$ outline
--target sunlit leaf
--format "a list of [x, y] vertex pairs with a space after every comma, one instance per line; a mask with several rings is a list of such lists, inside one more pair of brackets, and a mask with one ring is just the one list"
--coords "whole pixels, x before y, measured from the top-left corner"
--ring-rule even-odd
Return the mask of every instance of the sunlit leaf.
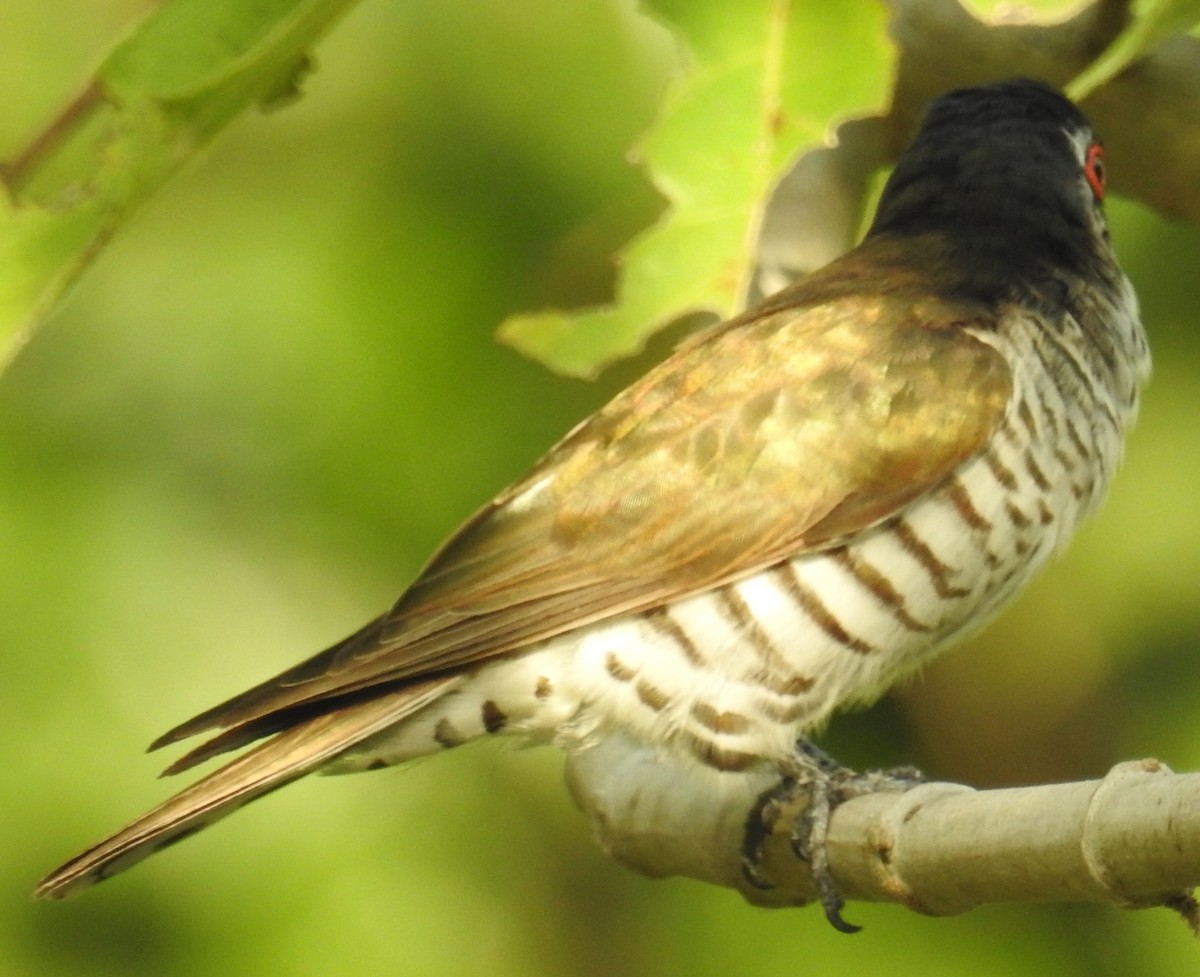
[[[501, 328], [501, 338], [560, 372], [587, 377], [610, 361], [637, 352], [653, 332], [691, 312], [731, 315], [743, 303], [755, 271], [758, 238], [770, 190], [802, 149], [822, 145], [832, 118], [878, 110], [885, 101], [889, 59], [883, 8], [875, 6], [816, 5], [774, 0], [737, 3], [660, 1], [646, 7], [676, 29], [692, 54], [691, 66], [669, 91], [660, 123], [643, 139], [638, 152], [650, 178], [671, 204], [661, 222], [635, 240], [619, 257], [622, 272], [615, 305], [573, 313], [550, 311], [510, 318]], [[839, 48], [861, 54], [852, 65], [830, 54], [829, 37], [838, 36]]]

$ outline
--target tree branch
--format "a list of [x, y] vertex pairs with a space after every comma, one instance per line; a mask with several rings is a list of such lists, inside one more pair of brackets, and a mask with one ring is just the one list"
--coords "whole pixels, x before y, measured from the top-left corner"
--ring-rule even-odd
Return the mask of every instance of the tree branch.
[[[939, 916], [960, 913], [986, 903], [1068, 901], [1108, 902], [1128, 908], [1170, 905], [1200, 934], [1200, 913], [1188, 890], [1200, 883], [1200, 774], [1177, 775], [1154, 759], [1118, 764], [1101, 780], [1013, 789], [978, 790], [950, 783], [927, 783], [904, 792], [877, 792], [845, 801], [832, 815], [826, 848], [831, 872], [845, 899], [898, 903], [918, 912]], [[697, 808], [669, 796], [655, 802], [638, 823], [624, 822], [618, 832], [608, 814], [641, 791], [640, 770], [628, 769], [608, 783], [605, 795], [575, 796], [593, 818], [602, 845], [618, 860], [649, 875], [683, 874], [739, 890], [750, 903], [765, 906], [799, 905], [817, 896], [808, 865], [793, 852], [790, 827], [805, 814], [808, 800], [802, 795], [777, 819], [763, 849], [761, 873], [774, 887], [758, 889], [740, 871], [742, 838], [756, 807], [745, 792], [730, 796], [719, 814], [699, 816]]]

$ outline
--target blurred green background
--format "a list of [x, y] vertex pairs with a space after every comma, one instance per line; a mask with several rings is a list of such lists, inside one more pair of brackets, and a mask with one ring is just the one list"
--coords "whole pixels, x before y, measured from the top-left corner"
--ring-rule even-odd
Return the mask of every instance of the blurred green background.
[[[854, 939], [835, 934], [814, 911], [753, 910], [732, 893], [683, 880], [647, 882], [605, 860], [562, 787], [557, 753], [477, 747], [380, 775], [304, 781], [74, 902], [32, 904], [27, 893], [42, 872], [166, 795], [141, 747], [168, 726], [328, 644], [389, 604], [441, 538], [645, 363], [625, 365], [594, 385], [559, 379], [493, 342], [490, 331], [507, 314], [555, 297], [600, 298], [611, 275], [600, 255], [656, 212], [656, 199], [623, 156], [648, 121], [676, 53], [665, 34], [636, 29], [628, 4], [598, 0], [365, 0], [323, 44], [304, 99], [280, 113], [245, 117], [117, 239], [0, 382], [0, 625], [5, 661], [0, 701], [8, 786], [0, 795], [0, 975], [456, 974], [527, 975], [862, 973], [1191, 976], [1198, 948], [1167, 911], [1132, 913], [1096, 906], [999, 906], [939, 921], [891, 907], [854, 905], [847, 915], [868, 928]], [[871, 711], [837, 721], [826, 743], [847, 763], [917, 762], [934, 776], [985, 785], [1098, 777], [1116, 760], [1153, 754], [1179, 769], [1200, 769], [1200, 505], [1199, 275], [1200, 235], [1118, 200], [1111, 207], [1114, 238], [1141, 296], [1156, 358], [1156, 375], [1111, 501], [1064, 559], [989, 632]], [[10, 156], [77, 88], [93, 64], [148, 3], [129, 0], [6, 0], [0, 10], [0, 158]]]

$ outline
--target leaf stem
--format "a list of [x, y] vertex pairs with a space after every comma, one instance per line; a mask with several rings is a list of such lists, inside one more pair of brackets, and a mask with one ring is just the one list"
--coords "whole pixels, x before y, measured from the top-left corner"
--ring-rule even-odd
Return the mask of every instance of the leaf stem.
[[14, 193], [29, 183], [43, 161], [80, 129], [86, 121], [105, 99], [104, 93], [97, 81], [93, 80], [73, 99], [62, 110], [45, 128], [32, 139], [13, 161], [0, 167], [0, 177]]

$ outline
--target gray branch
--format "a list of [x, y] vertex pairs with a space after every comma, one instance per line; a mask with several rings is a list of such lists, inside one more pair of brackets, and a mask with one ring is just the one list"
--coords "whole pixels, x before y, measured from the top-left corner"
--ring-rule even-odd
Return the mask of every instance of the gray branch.
[[[956, 914], [987, 903], [1071, 901], [1108, 902], [1123, 907], [1171, 906], [1200, 932], [1200, 917], [1189, 890], [1200, 883], [1200, 774], [1175, 774], [1156, 760], [1119, 763], [1101, 780], [1015, 789], [976, 790], [956, 784], [930, 783], [902, 792], [877, 792], [849, 800], [834, 810], [826, 848], [831, 872], [846, 900], [896, 902], [922, 914]], [[717, 816], [701, 815], [698, 807], [665, 799], [646, 811], [640, 823], [625, 822], [618, 834], [605, 812], [627, 801], [618, 791], [590, 797], [576, 797], [591, 815], [604, 848], [624, 863], [649, 875], [683, 874], [737, 889], [751, 903], [766, 906], [797, 905], [812, 901], [816, 894], [807, 863], [793, 852], [791, 826], [807, 806], [803, 795], [777, 822], [764, 847], [761, 874], [773, 883], [770, 889], [754, 888], [741, 873], [741, 848], [745, 825], [755, 809], [744, 794], [732, 795]], [[627, 770], [621, 781], [636, 795], [640, 771]]]

